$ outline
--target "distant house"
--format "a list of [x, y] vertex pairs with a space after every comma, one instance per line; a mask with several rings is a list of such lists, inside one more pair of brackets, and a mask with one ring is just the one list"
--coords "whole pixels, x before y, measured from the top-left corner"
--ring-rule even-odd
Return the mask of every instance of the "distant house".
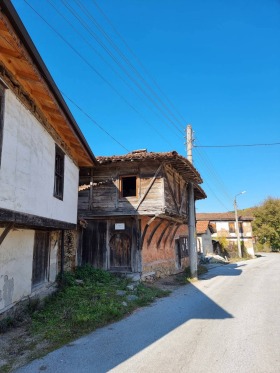
[[191, 181], [194, 185], [195, 200], [207, 197], [199, 185], [202, 181], [198, 172], [187, 159], [183, 157], [176, 152], [156, 153], [140, 150], [125, 155], [106, 157], [97, 157], [99, 164], [93, 171], [89, 168], [82, 169], [80, 175], [79, 210], [79, 217], [83, 226], [80, 242], [79, 263], [88, 263], [107, 270], [141, 275], [145, 277], [151, 275], [159, 277], [176, 272], [187, 266], [189, 261], [188, 240], [188, 185]]
[[[202, 223], [209, 225], [214, 233], [212, 233], [212, 237], [213, 245], [214, 252], [220, 252], [219, 239], [226, 239], [228, 250], [235, 250], [237, 247], [237, 235], [235, 217], [235, 213], [196, 213], [197, 225]], [[252, 229], [252, 225], [253, 217], [247, 216], [238, 216], [238, 226], [240, 237], [241, 246], [250, 256], [254, 256], [253, 234]]]
[[197, 241], [197, 249], [198, 253], [200, 253], [206, 255], [214, 252], [213, 251], [212, 235], [214, 231], [209, 221], [197, 221], [196, 225]]
[[0, 27], [1, 31], [0, 46], [1, 57], [0, 66], [0, 239], [0, 314], [8, 310], [20, 301], [36, 294], [40, 294], [52, 285], [58, 272], [63, 268], [64, 258], [63, 243], [65, 230], [76, 228], [77, 218], [79, 167], [93, 167], [96, 161], [84, 138], [16, 12], [10, 0], [1, 0]]

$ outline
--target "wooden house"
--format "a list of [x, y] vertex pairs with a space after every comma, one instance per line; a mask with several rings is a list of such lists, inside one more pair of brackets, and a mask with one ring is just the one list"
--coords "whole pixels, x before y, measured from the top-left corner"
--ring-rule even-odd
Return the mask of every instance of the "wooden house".
[[199, 185], [202, 181], [198, 172], [188, 160], [176, 152], [156, 153], [140, 150], [125, 155], [106, 157], [97, 157], [99, 164], [93, 171], [89, 168], [82, 169], [80, 173], [79, 218], [83, 227], [81, 235], [78, 259], [80, 263], [90, 263], [95, 266], [113, 271], [138, 274], [143, 277], [151, 275], [159, 277], [176, 272], [188, 264], [188, 186], [190, 182], [194, 184], [195, 200], [207, 197]]
[[0, 288], [0, 313], [5, 312], [20, 301], [34, 295], [41, 293], [53, 284], [57, 274], [63, 266], [64, 256], [62, 249], [65, 230], [76, 228], [77, 221], [79, 167], [93, 167], [96, 161], [82, 134], [14, 8], [10, 0], [2, 0], [0, 11], [0, 111]]

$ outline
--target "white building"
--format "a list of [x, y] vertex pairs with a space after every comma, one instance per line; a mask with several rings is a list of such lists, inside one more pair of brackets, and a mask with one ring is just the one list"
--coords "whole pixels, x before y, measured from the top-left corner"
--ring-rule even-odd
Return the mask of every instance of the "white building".
[[253, 217], [247, 216], [238, 216], [238, 227], [236, 226], [235, 215], [234, 213], [197, 213], [196, 218], [197, 222], [204, 222], [210, 225], [212, 232], [213, 232], [211, 236], [214, 247], [214, 253], [215, 251], [219, 252], [219, 239], [225, 239], [227, 243], [227, 249], [235, 251], [234, 250], [237, 246], [237, 228], [239, 231], [240, 241], [242, 250], [246, 251], [247, 254], [253, 257], [254, 255], [254, 251], [252, 225]]
[[96, 161], [90, 149], [22, 23], [9, 0], [2, 0], [0, 15], [0, 50], [1, 54], [0, 69], [0, 242], [0, 313], [4, 312], [21, 300], [40, 292], [53, 283], [59, 270], [63, 267], [63, 250], [61, 250], [65, 229], [75, 229], [77, 221], [77, 208], [79, 167], [92, 167]]

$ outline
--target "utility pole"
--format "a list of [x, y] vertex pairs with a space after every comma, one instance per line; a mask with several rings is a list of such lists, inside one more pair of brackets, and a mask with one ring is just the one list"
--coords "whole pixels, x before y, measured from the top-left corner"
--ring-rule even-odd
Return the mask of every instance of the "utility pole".
[[[197, 254], [196, 239], [195, 216], [195, 210], [194, 189], [193, 182], [189, 182], [187, 187], [188, 203], [188, 219], [189, 241], [190, 268], [191, 276], [193, 278], [197, 278]], [[191, 125], [187, 125], [186, 132], [187, 156], [187, 158], [191, 164], [193, 163], [192, 154], [193, 141], [192, 134], [193, 133]]]
[[234, 201], [235, 220], [236, 230], [237, 239], [238, 253], [239, 258], [242, 258], [241, 246], [240, 239], [239, 224], [238, 220], [237, 205], [237, 196], [241, 195], [242, 194], [246, 193], [246, 191], [242, 191], [235, 196]]

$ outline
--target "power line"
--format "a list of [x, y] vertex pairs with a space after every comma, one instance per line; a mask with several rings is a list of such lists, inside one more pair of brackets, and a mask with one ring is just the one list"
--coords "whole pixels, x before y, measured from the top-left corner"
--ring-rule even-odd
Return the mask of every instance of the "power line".
[[100, 129], [105, 133], [114, 141], [124, 149], [129, 152], [131, 151], [128, 149], [121, 143], [116, 139], [106, 130], [95, 120], [80, 107], [71, 99], [63, 92], [61, 90], [61, 92], [63, 95], [65, 97], [80, 111], [89, 119]]
[[[109, 18], [97, 3], [96, 0], [92, 0], [99, 12], [100, 12], [107, 22], [111, 27], [115, 33], [123, 43], [127, 49], [134, 58], [145, 73], [150, 79], [164, 97], [170, 105], [176, 112], [180, 117], [183, 122], [184, 126], [186, 122], [184, 118], [174, 105], [163, 91], [159, 85], [156, 81], [147, 70], [138, 57], [134, 52], [120, 33]], [[177, 119], [177, 118], [174, 113], [172, 114], [179, 124], [180, 120]]]
[[[154, 106], [160, 112], [163, 117], [167, 119], [168, 126], [170, 122], [174, 128], [182, 134], [183, 133], [177, 126], [171, 118], [163, 111], [161, 107], [157, 102], [161, 100], [156, 96], [157, 101], [154, 99], [130, 73], [121, 63], [121, 61], [116, 56], [113, 51], [109, 49], [99, 36], [95, 33], [85, 20], [82, 19], [75, 9], [64, 0], [62, 2], [66, 8], [67, 8], [83, 27], [95, 40], [105, 51], [112, 59], [116, 64], [130, 80]], [[102, 34], [105, 35], [105, 38], [122, 59], [130, 68], [133, 72], [139, 76], [146, 86], [147, 86], [154, 96], [156, 95], [140, 74], [134, 67], [127, 58], [120, 50], [116, 44], [112, 40], [108, 34], [104, 31], [102, 27], [89, 12], [90, 11], [78, 3], [78, 5], [82, 10], [82, 11]], [[75, 0], [76, 4], [78, 2]]]
[[194, 145], [195, 148], [220, 148], [237, 147], [249, 147], [266, 146], [271, 146], [280, 145], [280, 141], [279, 143], [272, 143], [254, 144], [247, 144], [229, 145]]
[[98, 77], [106, 83], [123, 101], [135, 112], [151, 127], [153, 128], [156, 133], [170, 145], [168, 141], [162, 135], [144, 116], [144, 115], [139, 112], [132, 104], [130, 104], [128, 100], [122, 95], [119, 92], [102, 74], [89, 62], [63, 37], [59, 32], [50, 25], [48, 21], [35, 10], [27, 1], [28, 0], [24, 0], [27, 5], [49, 26], [53, 32], [59, 36], [67, 46], [77, 54], [92, 70], [96, 73]]

